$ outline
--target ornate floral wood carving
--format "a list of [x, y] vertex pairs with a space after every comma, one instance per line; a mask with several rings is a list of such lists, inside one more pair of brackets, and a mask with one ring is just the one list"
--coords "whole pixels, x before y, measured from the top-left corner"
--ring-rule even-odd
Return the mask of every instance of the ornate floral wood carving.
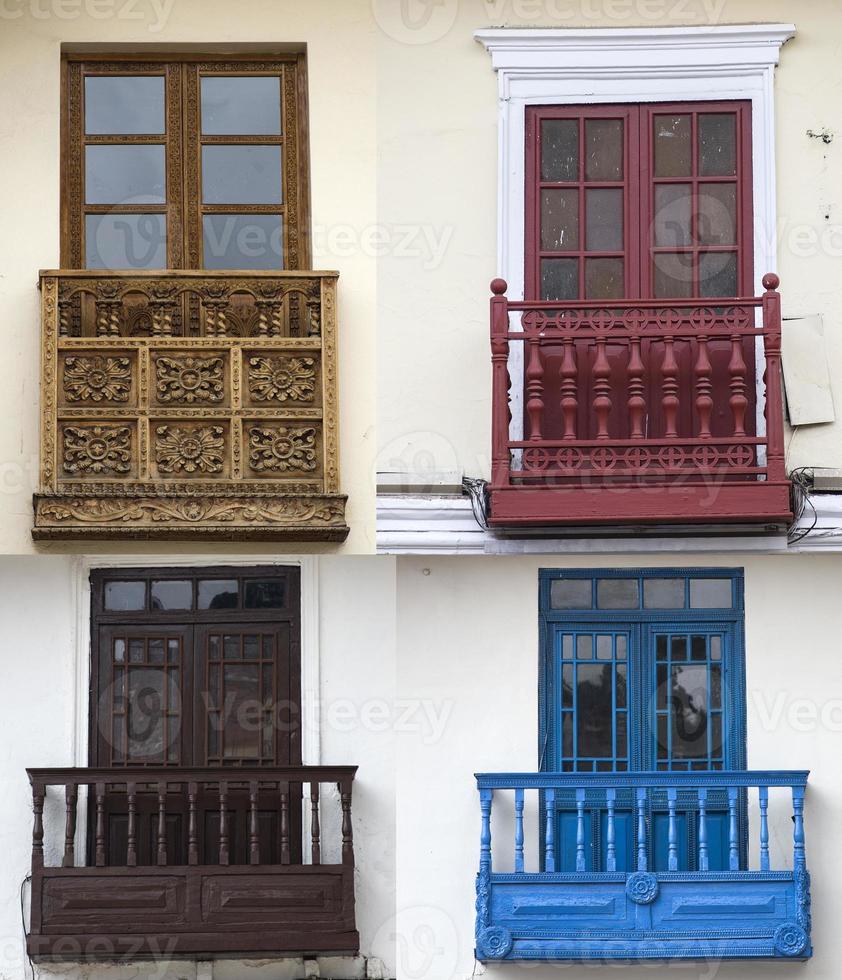
[[[341, 540], [345, 537], [344, 496], [339, 493], [336, 379], [335, 274], [299, 272], [242, 274], [189, 272], [116, 274], [78, 271], [42, 274], [42, 410], [41, 487], [35, 498], [35, 538], [201, 537], [205, 535], [270, 540]], [[294, 299], [302, 311], [315, 311], [319, 332], [309, 336], [289, 315]], [[250, 303], [254, 309], [247, 323], [241, 313]]]

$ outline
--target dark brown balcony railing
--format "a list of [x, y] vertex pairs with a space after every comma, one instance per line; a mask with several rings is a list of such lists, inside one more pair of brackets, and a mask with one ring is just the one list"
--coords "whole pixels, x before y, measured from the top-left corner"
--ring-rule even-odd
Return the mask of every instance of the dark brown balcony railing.
[[[187, 769], [137, 767], [120, 769], [28, 769], [33, 796], [32, 881], [31, 916], [27, 945], [30, 957], [69, 960], [164, 957], [184, 955], [355, 954], [359, 946], [354, 907], [354, 857], [351, 806], [355, 767], [220, 768]], [[45, 834], [46, 804], [64, 815], [63, 826]], [[335, 785], [335, 794], [321, 791], [327, 784]]]
[[777, 275], [764, 276], [765, 294], [759, 298], [545, 302], [509, 301], [503, 280], [492, 282], [491, 318], [492, 378], [492, 476], [490, 488], [490, 523], [499, 527], [626, 524], [742, 524], [782, 525], [790, 520], [790, 487], [785, 470], [780, 356], [781, 322]]
[[131, 272], [51, 271], [41, 273], [42, 317], [42, 426], [40, 487], [34, 502], [34, 538], [207, 538], [271, 540], [341, 540], [348, 534], [339, 479], [336, 331], [336, 272]]

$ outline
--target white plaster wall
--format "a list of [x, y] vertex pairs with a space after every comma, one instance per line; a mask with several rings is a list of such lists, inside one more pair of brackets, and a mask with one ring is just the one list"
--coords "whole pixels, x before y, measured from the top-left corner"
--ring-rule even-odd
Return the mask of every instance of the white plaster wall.
[[[452, 473], [489, 477], [491, 379], [488, 316], [489, 281], [497, 272], [497, 81], [488, 53], [472, 38], [475, 30], [488, 27], [641, 27], [794, 22], [798, 33], [783, 49], [776, 79], [778, 258], [784, 316], [823, 313], [837, 423], [800, 427], [789, 444], [789, 466], [842, 467], [842, 291], [839, 274], [842, 239], [842, 66], [839, 56], [842, 7], [836, 0], [813, 0], [799, 4], [778, 0], [448, 0], [414, 8], [414, 19], [399, 15], [397, 2], [375, 0], [381, 34], [378, 44], [378, 215], [383, 225], [415, 228], [415, 248], [385, 254], [378, 267], [379, 396], [378, 405], [378, 472], [409, 475], [403, 486], [416, 486], [432, 473], [446, 483]], [[829, 145], [806, 133], [831, 133]]]
[[[319, 560], [319, 706], [321, 710], [319, 757], [322, 763], [359, 765], [352, 802], [355, 837], [357, 922], [361, 937], [360, 961], [321, 960], [321, 977], [334, 979], [395, 977], [393, 933], [395, 873], [394, 758], [392, 731], [395, 700], [394, 641], [395, 584], [393, 559], [369, 557], [325, 558]], [[31, 795], [25, 772], [26, 767], [72, 766], [75, 754], [77, 707], [74, 672], [76, 563], [66, 556], [0, 557], [0, 663], [2, 667], [0, 701], [0, 980], [22, 980], [29, 975], [24, 953], [20, 901], [20, 884], [29, 872], [32, 822]], [[306, 974], [302, 960], [128, 965], [121, 967], [81, 967], [72, 964], [39, 968], [38, 977], [62, 976], [90, 980], [134, 980], [138, 978], [201, 980], [294, 980]], [[47, 863], [59, 863], [63, 841], [63, 801], [52, 795], [45, 810], [45, 852]], [[325, 789], [323, 837], [327, 859], [340, 837], [334, 795]]]
[[[374, 463], [375, 261], [364, 237], [376, 223], [375, 176], [374, 31], [368, 0], [133, 0], [2, 0], [0, 7], [0, 232], [0, 416], [5, 420], [0, 434], [0, 553], [31, 553], [31, 495], [36, 486], [38, 461], [39, 349], [38, 269], [59, 266], [59, 169], [60, 51], [62, 43], [96, 43], [104, 50], [115, 44], [163, 46], [242, 45], [306, 44], [308, 53], [310, 142], [314, 268], [338, 269], [340, 425], [342, 489], [350, 495], [347, 517], [352, 533], [343, 546], [315, 546], [314, 551], [374, 552]], [[142, 551], [135, 544], [102, 546], [112, 551]], [[257, 546], [254, 552], [278, 553], [279, 546]], [[40, 550], [74, 550], [68, 546], [53, 545]]]
[[[538, 569], [542, 567], [661, 567], [672, 563], [661, 557], [640, 556], [633, 560], [543, 560], [531, 558], [401, 558], [398, 563], [398, 695], [428, 702], [445, 721], [437, 738], [431, 731], [398, 732], [398, 974], [418, 980], [467, 980], [484, 971], [473, 960], [475, 881], [479, 851], [479, 804], [472, 773], [537, 770]], [[487, 975], [498, 980], [588, 975], [596, 980], [621, 973], [630, 980], [665, 974], [724, 980], [759, 980], [763, 978], [833, 980], [839, 977], [842, 853], [834, 844], [842, 803], [838, 758], [842, 741], [842, 679], [837, 650], [842, 618], [838, 597], [842, 578], [838, 560], [831, 557], [682, 557], [681, 567], [713, 565], [745, 568], [749, 768], [812, 769], [806, 807], [807, 861], [813, 875], [814, 957], [809, 964], [711, 963], [666, 965], [493, 965]], [[773, 825], [774, 859], [792, 861], [790, 812], [778, 812]], [[492, 828], [509, 852], [513, 828], [499, 819]], [[535, 837], [535, 823], [527, 820], [527, 840]]]

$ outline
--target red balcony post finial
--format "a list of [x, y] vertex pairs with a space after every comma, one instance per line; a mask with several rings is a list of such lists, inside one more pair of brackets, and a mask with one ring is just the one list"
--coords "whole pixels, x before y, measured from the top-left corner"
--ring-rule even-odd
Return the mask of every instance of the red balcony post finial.
[[763, 329], [765, 337], [766, 370], [764, 376], [766, 395], [767, 460], [768, 480], [773, 481], [786, 481], [786, 466], [783, 435], [783, 414], [781, 364], [781, 318], [780, 295], [777, 291], [780, 281], [775, 273], [767, 273], [762, 280], [765, 291], [762, 298], [763, 318]]
[[508, 368], [509, 349], [508, 330], [508, 301], [505, 295], [507, 284], [503, 279], [497, 278], [491, 282], [490, 316], [492, 364], [492, 486], [501, 487], [509, 484], [509, 458], [508, 441], [510, 416], [509, 409], [509, 396], [510, 380]]

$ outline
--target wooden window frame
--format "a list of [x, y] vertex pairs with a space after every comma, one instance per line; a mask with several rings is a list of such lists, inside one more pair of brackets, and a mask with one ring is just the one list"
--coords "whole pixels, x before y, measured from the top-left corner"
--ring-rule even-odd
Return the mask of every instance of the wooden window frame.
[[[140, 51], [129, 54], [109, 55], [63, 54], [61, 70], [61, 157], [60, 264], [65, 269], [85, 269], [85, 214], [115, 212], [115, 205], [87, 205], [84, 201], [84, 145], [89, 144], [164, 144], [166, 148], [166, 204], [118, 206], [121, 213], [164, 213], [167, 217], [167, 269], [202, 269], [202, 214], [207, 213], [281, 213], [284, 233], [284, 270], [311, 269], [309, 151], [306, 54], [298, 53], [199, 54], [191, 52], [157, 54]], [[201, 136], [199, 78], [212, 74], [249, 75], [282, 75], [282, 121], [280, 137]], [[283, 195], [281, 205], [203, 205], [200, 199], [201, 148], [204, 143], [235, 143], [282, 145]], [[84, 135], [84, 78], [88, 75], [144, 74], [165, 76], [166, 133], [162, 136], [128, 135]]]

